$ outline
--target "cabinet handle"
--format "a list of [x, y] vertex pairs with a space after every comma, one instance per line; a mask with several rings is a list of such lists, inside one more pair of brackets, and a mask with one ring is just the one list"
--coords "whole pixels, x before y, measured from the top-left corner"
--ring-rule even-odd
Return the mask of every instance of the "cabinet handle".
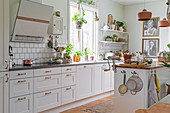
[[45, 77], [45, 80], [51, 79], [53, 77]]
[[21, 101], [26, 99], [26, 97], [22, 97], [24, 98], [18, 98], [18, 101]]
[[9, 80], [8, 75], [9, 74], [5, 74], [7, 78], [5, 82], [8, 83]]
[[67, 76], [72, 76], [72, 74], [68, 74], [65, 76], [69, 77]]
[[18, 73], [18, 76], [22, 76], [27, 74], [26, 73]]
[[51, 73], [53, 71], [45, 71], [45, 73]]
[[27, 81], [25, 80], [21, 81], [16, 82], [18, 83], [23, 83]]
[[52, 93], [53, 92], [47, 92], [49, 93], [45, 93], [45, 97], [46, 96]]
[[66, 71], [71, 71], [73, 69], [66, 69]]
[[66, 87], [66, 91], [71, 90], [71, 87], [67, 88]]
[[5, 69], [8, 69], [8, 62], [9, 61], [5, 60], [6, 65], [7, 65]]
[[84, 68], [87, 68], [87, 66], [84, 66]]

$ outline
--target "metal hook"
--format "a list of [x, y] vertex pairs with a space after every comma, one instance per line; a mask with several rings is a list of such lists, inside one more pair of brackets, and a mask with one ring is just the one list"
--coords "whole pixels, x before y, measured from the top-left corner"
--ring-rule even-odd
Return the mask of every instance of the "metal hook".
[[124, 70], [122, 71], [120, 72], [122, 73], [126, 73], [126, 71]]
[[136, 75], [134, 74], [138, 75], [139, 74], [135, 71], [131, 72], [131, 74]]

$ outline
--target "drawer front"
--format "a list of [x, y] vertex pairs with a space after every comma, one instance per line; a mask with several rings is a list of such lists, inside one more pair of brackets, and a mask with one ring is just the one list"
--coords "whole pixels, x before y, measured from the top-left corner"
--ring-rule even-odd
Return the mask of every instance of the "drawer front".
[[42, 69], [38, 69], [34, 70], [34, 76], [41, 76], [48, 75], [57, 74], [61, 74], [61, 68], [60, 67], [58, 68], [50, 68]]
[[55, 90], [53, 90], [49, 91], [36, 94], [34, 94], [34, 113], [36, 113], [47, 110], [53, 108], [54, 108], [61, 105], [61, 90], [59, 89]]
[[62, 105], [65, 104], [67, 104], [75, 101], [75, 86], [71, 86], [71, 87], [62, 88]]
[[69, 73], [65, 74], [62, 74], [62, 87], [73, 85], [75, 85], [75, 73]]
[[10, 79], [18, 79], [22, 78], [33, 77], [33, 70], [24, 70], [22, 71], [10, 71]]
[[61, 76], [59, 75], [50, 75], [50, 76], [36, 77], [34, 79], [34, 92], [38, 92], [48, 90], [55, 89], [61, 87]]
[[28, 95], [26, 96], [19, 97], [11, 99], [10, 100], [10, 113], [33, 113], [33, 95]]
[[33, 78], [28, 78], [24, 79], [12, 80], [10, 80], [10, 97], [13, 97], [20, 96], [33, 93]]
[[76, 67], [74, 66], [71, 66], [67, 67], [62, 67], [62, 73], [68, 73], [75, 72], [76, 71]]

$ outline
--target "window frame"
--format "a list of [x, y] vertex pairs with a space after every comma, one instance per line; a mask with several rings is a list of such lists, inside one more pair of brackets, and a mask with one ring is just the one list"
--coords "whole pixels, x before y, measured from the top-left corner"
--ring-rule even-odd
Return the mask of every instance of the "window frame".
[[[97, 44], [98, 40], [98, 37], [97, 39], [98, 35], [98, 31], [99, 33], [98, 28], [98, 22], [95, 22], [94, 20], [93, 25], [93, 38], [94, 36], [93, 41], [92, 50], [89, 51], [94, 51], [95, 53], [94, 57], [95, 55], [95, 60], [98, 58], [96, 57], [98, 53], [98, 49], [97, 51], [98, 47], [98, 42]], [[68, 24], [69, 22], [68, 26], [69, 24], [68, 30], [69, 28], [68, 33], [68, 41], [70, 44], [70, 38], [71, 40], [70, 35], [70, 28], [71, 30], [70, 26], [71, 28], [70, 19], [73, 18], [69, 16], [71, 16], [70, 13], [70, 7], [73, 7], [78, 8], [77, 4], [78, 3], [72, 0], [70, 0], [69, 5], [69, 9], [68, 13], [69, 11], [68, 20]], [[97, 6], [89, 5], [82, 3], [82, 6], [84, 10], [87, 10], [93, 12], [94, 19], [95, 17], [95, 12], [99, 13], [98, 12], [98, 9], [95, 7]], [[80, 32], [80, 41], [81, 45], [80, 43], [81, 52], [82, 52], [83, 46], [83, 33], [81, 29]]]

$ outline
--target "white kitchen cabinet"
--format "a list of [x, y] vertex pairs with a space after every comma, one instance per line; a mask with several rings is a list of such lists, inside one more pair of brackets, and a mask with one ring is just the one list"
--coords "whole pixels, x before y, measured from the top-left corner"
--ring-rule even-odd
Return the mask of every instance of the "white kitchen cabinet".
[[75, 101], [75, 86], [72, 86], [68, 87], [62, 88], [62, 105]]
[[9, 43], [9, 0], [0, 0], [0, 71], [4, 71], [8, 69], [9, 68], [8, 64], [9, 54], [8, 50], [10, 49], [8, 49]]
[[104, 87], [102, 88], [104, 92], [110, 91], [111, 87], [111, 78], [112, 80], [111, 75], [111, 71], [103, 71], [103, 78], [102, 83], [103, 81], [102, 85], [103, 84], [102, 86]]
[[57, 67], [59, 68], [52, 68], [38, 69], [34, 70], [34, 76], [41, 76], [50, 75], [61, 74], [61, 67]]
[[8, 93], [9, 95], [8, 89], [9, 91], [9, 77], [7, 72], [3, 72], [1, 73], [0, 74], [0, 113], [9, 113], [9, 105], [8, 104], [9, 96]]
[[59, 89], [55, 90], [52, 90], [40, 93], [34, 94], [34, 113], [36, 113], [44, 111], [49, 109], [54, 108], [61, 105], [61, 90]]
[[92, 78], [94, 75], [94, 65], [85, 65], [81, 66], [77, 66], [77, 77], [76, 92], [76, 98], [77, 100], [81, 99], [86, 98], [92, 95]]
[[75, 85], [75, 81], [76, 75], [75, 73], [68, 73], [66, 74], [62, 74], [62, 87], [70, 86], [71, 85]]
[[23, 96], [10, 99], [10, 113], [33, 113], [33, 95], [27, 95]]
[[33, 92], [33, 78], [28, 78], [24, 79], [20, 79], [14, 80], [10, 80], [10, 97], [22, 96], [23, 95], [32, 94]]
[[61, 86], [61, 75], [48, 75], [50, 76], [36, 77], [34, 79], [34, 92], [38, 92], [48, 90], [57, 89], [55, 88], [60, 88]]
[[10, 80], [15, 79], [28, 78], [34, 77], [33, 76], [33, 70], [21, 70], [17, 71], [10, 71]]
[[104, 64], [99, 64], [95, 65], [95, 73], [93, 79], [93, 91], [94, 95], [97, 94], [101, 93], [102, 91], [102, 76], [103, 68]]

